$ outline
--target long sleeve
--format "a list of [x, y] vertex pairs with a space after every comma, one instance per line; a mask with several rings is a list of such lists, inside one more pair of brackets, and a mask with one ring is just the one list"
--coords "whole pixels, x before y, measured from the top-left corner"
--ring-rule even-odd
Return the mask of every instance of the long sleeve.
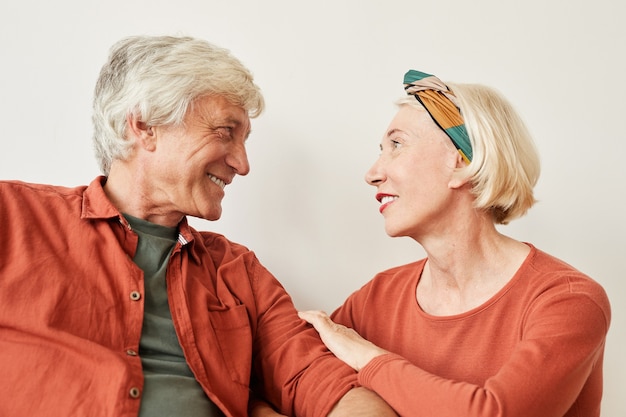
[[303, 416], [325, 416], [340, 398], [350, 389], [356, 386], [357, 376], [352, 369], [337, 359], [325, 347], [314, 330], [298, 317], [291, 299], [284, 289], [264, 267], [255, 261], [253, 265], [255, 281], [253, 285], [259, 315], [254, 342], [254, 354], [253, 361], [256, 373], [262, 380], [266, 396], [274, 402], [285, 414]]
[[467, 416], [598, 416], [602, 389], [602, 364], [605, 339], [610, 319], [610, 310], [607, 296], [599, 285], [576, 270], [534, 249], [529, 259], [507, 286], [483, 305], [464, 314], [447, 317], [431, 317], [420, 310], [415, 299], [415, 290], [422, 262], [394, 269], [380, 275], [350, 298], [332, 315], [335, 320], [356, 330], [368, 340], [394, 353], [373, 359], [359, 374], [359, 382], [378, 393], [403, 416]]

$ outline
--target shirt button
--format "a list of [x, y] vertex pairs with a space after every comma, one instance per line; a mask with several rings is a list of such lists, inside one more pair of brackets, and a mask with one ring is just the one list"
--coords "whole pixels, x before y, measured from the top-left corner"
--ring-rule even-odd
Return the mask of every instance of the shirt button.
[[135, 387], [132, 387], [129, 391], [129, 396], [132, 398], [139, 398], [140, 394], [140, 392], [139, 388]]
[[130, 294], [130, 299], [134, 301], [138, 301], [141, 297], [141, 294], [137, 291], [132, 291]]
[[137, 352], [131, 349], [128, 349], [126, 352], [128, 356], [137, 356]]

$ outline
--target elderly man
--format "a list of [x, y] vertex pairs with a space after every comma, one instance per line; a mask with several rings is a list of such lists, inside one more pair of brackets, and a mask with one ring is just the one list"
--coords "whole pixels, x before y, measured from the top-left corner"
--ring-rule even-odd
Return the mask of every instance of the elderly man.
[[197, 39], [185, 37], [131, 37], [115, 44], [95, 88], [93, 121], [96, 153], [103, 173], [88, 186], [68, 188], [11, 181], [0, 182], [0, 368], [1, 416], [246, 416], [251, 383], [282, 413], [293, 415], [392, 415], [391, 409], [371, 391], [356, 386], [356, 373], [326, 350], [313, 329], [300, 320], [287, 293], [250, 250], [215, 233], [195, 231], [187, 222], [186, 215], [212, 220], [220, 218], [225, 186], [250, 170], [244, 144], [250, 132], [250, 119], [263, 112], [263, 98], [249, 71], [226, 50]]

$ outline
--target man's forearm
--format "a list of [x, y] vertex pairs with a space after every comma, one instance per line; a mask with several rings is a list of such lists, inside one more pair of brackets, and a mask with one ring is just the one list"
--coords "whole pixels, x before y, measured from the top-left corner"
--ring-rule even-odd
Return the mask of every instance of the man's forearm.
[[252, 400], [249, 405], [249, 417], [287, 417], [284, 415], [279, 413], [272, 408], [267, 402], [259, 400]]
[[362, 387], [358, 387], [351, 390], [344, 395], [327, 416], [329, 417], [397, 417], [397, 415], [391, 407], [381, 398], [374, 392]]

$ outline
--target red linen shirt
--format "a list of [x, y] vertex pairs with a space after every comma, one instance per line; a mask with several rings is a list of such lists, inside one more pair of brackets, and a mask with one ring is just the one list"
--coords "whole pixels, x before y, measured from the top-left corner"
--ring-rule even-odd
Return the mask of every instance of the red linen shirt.
[[[68, 188], [11, 181], [0, 182], [0, 400], [0, 416], [65, 416], [113, 417], [138, 416], [143, 380], [141, 362], [138, 354], [143, 312], [143, 271], [132, 262], [138, 237], [105, 195], [102, 185], [106, 179], [100, 176], [87, 187]], [[266, 388], [268, 398], [282, 407], [284, 413], [312, 416], [325, 416], [335, 402], [356, 383], [356, 374], [326, 350], [314, 330], [298, 318], [291, 299], [280, 284], [259, 262], [253, 252], [214, 233], [196, 231], [183, 220], [179, 227], [179, 239], [169, 261], [167, 272], [168, 297], [174, 326], [188, 364], [209, 398], [228, 416], [246, 416], [251, 374], [255, 374]]]

